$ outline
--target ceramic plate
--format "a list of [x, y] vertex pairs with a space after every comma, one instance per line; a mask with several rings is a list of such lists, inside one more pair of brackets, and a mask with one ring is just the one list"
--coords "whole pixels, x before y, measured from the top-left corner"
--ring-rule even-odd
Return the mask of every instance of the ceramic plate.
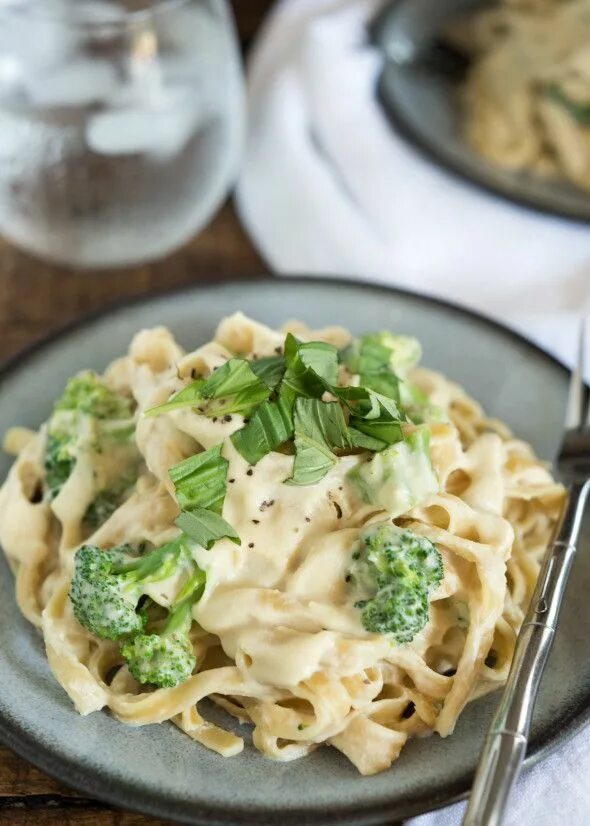
[[[129, 729], [101, 711], [82, 719], [49, 671], [40, 637], [19, 615], [14, 599], [12, 577], [3, 558], [0, 567], [0, 736], [11, 748], [45, 771], [91, 795], [121, 807], [136, 809], [165, 819], [198, 824], [367, 824], [395, 820], [445, 804], [467, 792], [480, 746], [498, 695], [468, 705], [453, 736], [443, 740], [438, 736], [410, 741], [391, 770], [369, 779], [359, 776], [348, 760], [334, 749], [324, 748], [297, 762], [273, 763], [249, 746], [241, 755], [226, 760], [191, 741], [171, 724]], [[210, 340], [218, 319], [239, 309], [273, 326], [296, 316], [315, 326], [341, 323], [357, 333], [383, 328], [418, 335], [424, 345], [424, 362], [456, 379], [494, 415], [502, 418], [548, 460], [557, 448], [565, 403], [567, 375], [563, 367], [527, 341], [492, 322], [447, 304], [405, 292], [335, 280], [272, 279], [204, 286], [122, 305], [74, 326], [32, 348], [4, 368], [0, 398], [0, 432], [15, 423], [36, 427], [49, 415], [52, 401], [69, 375], [86, 366], [101, 370], [110, 360], [124, 352], [134, 332], [145, 326], [167, 324], [187, 349]], [[586, 615], [590, 582], [590, 555], [581, 553], [576, 561], [557, 638], [537, 706], [528, 761], [529, 765], [587, 721], [590, 703], [590, 659], [587, 655], [587, 626], [579, 618]], [[204, 714], [218, 718], [223, 712], [203, 707]], [[4, 456], [0, 463], [2, 479], [10, 464]], [[225, 723], [247, 734], [247, 729], [226, 718]]]
[[387, 5], [373, 26], [374, 39], [386, 58], [378, 86], [378, 96], [394, 128], [426, 157], [463, 179], [507, 200], [535, 210], [586, 222], [590, 221], [590, 199], [589, 194], [565, 181], [546, 179], [539, 176], [497, 167], [473, 151], [462, 136], [457, 78], [448, 72], [449, 64], [431, 58], [431, 48], [450, 19], [466, 15], [488, 4], [488, 0], [395, 0]]

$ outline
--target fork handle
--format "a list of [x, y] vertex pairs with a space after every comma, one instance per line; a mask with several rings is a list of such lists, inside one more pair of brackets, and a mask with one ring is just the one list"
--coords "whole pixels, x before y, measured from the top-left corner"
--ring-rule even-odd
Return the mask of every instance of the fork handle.
[[479, 762], [463, 826], [497, 826], [501, 823], [510, 792], [519, 774], [526, 751], [533, 708], [541, 680], [552, 645], [568, 578], [576, 550], [584, 510], [590, 489], [590, 480], [581, 483], [575, 482], [569, 486], [567, 504], [553, 540], [546, 553], [535, 591], [518, 637], [510, 672], [498, 709], [490, 726]]

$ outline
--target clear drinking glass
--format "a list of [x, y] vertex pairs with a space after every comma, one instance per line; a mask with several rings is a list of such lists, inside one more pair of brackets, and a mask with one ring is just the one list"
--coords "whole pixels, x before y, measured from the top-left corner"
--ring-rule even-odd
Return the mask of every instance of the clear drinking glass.
[[230, 9], [224, 0], [0, 0], [0, 233], [23, 248], [57, 262], [85, 267], [123, 265], [154, 259], [178, 247], [205, 224], [228, 191], [239, 161], [244, 125], [242, 76], [239, 51]]

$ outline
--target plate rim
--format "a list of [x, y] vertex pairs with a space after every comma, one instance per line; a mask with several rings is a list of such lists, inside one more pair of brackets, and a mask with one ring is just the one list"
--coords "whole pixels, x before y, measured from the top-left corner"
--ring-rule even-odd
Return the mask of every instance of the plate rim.
[[482, 174], [466, 169], [461, 163], [450, 158], [434, 142], [430, 141], [405, 117], [403, 107], [387, 93], [385, 76], [390, 62], [385, 54], [381, 37], [389, 19], [394, 17], [399, 6], [408, 0], [391, 0], [369, 25], [369, 32], [371, 39], [383, 56], [383, 65], [378, 75], [376, 87], [376, 98], [392, 129], [424, 159], [450, 177], [474, 189], [538, 215], [555, 217], [562, 221], [584, 226], [590, 225], [590, 199], [587, 214], [581, 214], [573, 208], [552, 206], [548, 203], [538, 201], [532, 196], [522, 192], [513, 194], [490, 181]]
[[[350, 805], [328, 812], [319, 808], [281, 811], [258, 807], [243, 809], [199, 804], [199, 810], [192, 815], [184, 810], [174, 810], [158, 796], [157, 790], [138, 788], [128, 781], [121, 780], [116, 789], [99, 775], [93, 776], [44, 744], [38, 742], [32, 734], [0, 715], [0, 741], [21, 757], [53, 778], [96, 799], [119, 808], [130, 809], [155, 817], [163, 817], [173, 822], [192, 824], [265, 823], [283, 824], [376, 823], [392, 817], [407, 818], [450, 805], [468, 797], [474, 773], [469, 772], [446, 786], [444, 793], [432, 795], [428, 792], [410, 799], [370, 804]], [[221, 289], [228, 285], [249, 287], [269, 285], [291, 287], [301, 284], [309, 286], [355, 288], [389, 296], [401, 296], [474, 321], [527, 349], [567, 374], [568, 370], [560, 360], [518, 332], [492, 317], [461, 304], [429, 293], [423, 293], [374, 281], [356, 278], [289, 274], [285, 275], [265, 274], [253, 277], [209, 278], [180, 286], [169, 287], [113, 301], [95, 311], [80, 315], [40, 336], [0, 363], [0, 387], [9, 375], [26, 365], [26, 361], [44, 347], [65, 339], [73, 333], [118, 311], [209, 289]], [[545, 733], [531, 742], [524, 764], [525, 768], [531, 767], [553, 752], [560, 744], [590, 723], [590, 694], [576, 705], [564, 708], [565, 720], [554, 721]]]

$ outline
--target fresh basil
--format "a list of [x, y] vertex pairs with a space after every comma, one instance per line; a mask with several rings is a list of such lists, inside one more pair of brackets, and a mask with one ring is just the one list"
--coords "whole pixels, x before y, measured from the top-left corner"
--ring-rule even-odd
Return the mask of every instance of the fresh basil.
[[232, 526], [219, 515], [213, 511], [199, 507], [189, 511], [185, 511], [180, 514], [175, 523], [181, 530], [203, 548], [209, 550], [217, 540], [224, 538], [228, 538], [236, 544], [241, 545], [240, 538]]
[[265, 381], [254, 373], [249, 362], [240, 358], [233, 358], [217, 369], [207, 379], [198, 379], [181, 390], [167, 402], [147, 411], [146, 415], [150, 416], [185, 407], [198, 407], [200, 412], [211, 418], [218, 417], [228, 414], [237, 413], [247, 416], [270, 396], [270, 387]]
[[280, 399], [275, 402], [264, 401], [251, 417], [249, 423], [230, 437], [235, 448], [250, 465], [254, 465], [267, 454], [289, 439], [293, 436], [292, 408], [291, 404], [283, 404]]
[[286, 369], [285, 357], [279, 355], [259, 358], [250, 362], [250, 367], [253, 373], [265, 383], [271, 391], [275, 390], [281, 381]]
[[341, 405], [337, 402], [323, 402], [316, 399], [298, 398], [295, 404], [294, 425], [295, 457], [292, 476], [285, 482], [294, 485], [309, 485], [320, 481], [338, 460], [333, 451], [337, 449], [348, 449], [351, 445]]
[[204, 508], [221, 514], [226, 491], [226, 481], [229, 462], [221, 455], [222, 443], [196, 455], [190, 457], [170, 468], [169, 473], [171, 479], [175, 486], [177, 500], [181, 510], [191, 510], [198, 507]]
[[303, 343], [289, 333], [286, 338], [284, 351], [287, 368], [282, 383], [293, 390], [297, 395], [312, 398], [320, 398], [324, 392], [337, 383], [338, 371], [338, 351], [334, 346], [324, 342], [311, 342]]

